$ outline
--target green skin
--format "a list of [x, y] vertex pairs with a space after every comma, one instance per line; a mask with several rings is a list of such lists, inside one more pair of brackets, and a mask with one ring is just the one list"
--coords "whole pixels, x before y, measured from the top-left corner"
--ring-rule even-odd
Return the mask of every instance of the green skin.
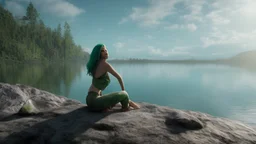
[[119, 92], [115, 92], [107, 94], [101, 96], [100, 97], [98, 93], [94, 92], [89, 92], [86, 98], [86, 102], [90, 110], [95, 111], [102, 111], [106, 109], [115, 105], [120, 102], [122, 105], [122, 107], [123, 109], [128, 108], [129, 102], [129, 97], [127, 92], [125, 91], [121, 91]]

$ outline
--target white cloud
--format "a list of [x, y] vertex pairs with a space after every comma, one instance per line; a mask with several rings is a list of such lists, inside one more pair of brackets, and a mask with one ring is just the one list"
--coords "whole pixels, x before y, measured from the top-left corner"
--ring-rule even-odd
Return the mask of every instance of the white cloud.
[[192, 23], [193, 24], [189, 24], [185, 25], [181, 24], [182, 25], [175, 24], [168, 26], [167, 26], [164, 28], [170, 30], [181, 29], [186, 29], [192, 32], [197, 30], [197, 26], [196, 25]]
[[224, 55], [224, 53], [212, 53], [213, 57], [214, 56]]
[[126, 50], [128, 51], [126, 52], [141, 52], [145, 50], [141, 48], [130, 48]]
[[160, 0], [162, 1], [156, 0], [148, 0], [150, 6], [146, 7], [133, 7], [130, 15], [126, 17], [122, 18], [119, 24], [122, 24], [130, 20], [137, 22], [140, 26], [153, 26], [161, 24], [163, 24], [165, 19], [169, 16], [173, 14], [177, 14], [179, 9], [173, 7], [176, 5], [174, 4], [183, 3], [187, 10], [189, 10], [189, 14], [186, 14], [182, 16], [181, 17], [188, 21], [198, 21], [202, 22], [203, 20], [203, 16], [202, 11], [203, 5], [207, 2], [203, 0], [192, 1], [188, 0]]
[[255, 16], [256, 16], [256, 0], [247, 0], [243, 1], [239, 0], [217, 0], [208, 6], [211, 7], [211, 11], [207, 14], [205, 18], [209, 20], [209, 28], [213, 28], [204, 36], [200, 37], [204, 48], [211, 46], [222, 45], [227, 45], [228, 48], [230, 45], [234, 45], [243, 49], [255, 49], [256, 45], [255, 40], [256, 42], [256, 36], [255, 29], [254, 25], [256, 24]]
[[203, 19], [202, 9], [204, 4], [206, 4], [206, 1], [204, 0], [190, 1], [192, 0], [184, 0], [184, 4], [186, 8], [187, 9], [191, 12], [190, 13], [183, 16], [182, 17], [187, 21], [197, 21], [202, 22], [204, 18]]
[[197, 30], [197, 26], [194, 24], [188, 24], [187, 27], [190, 31], [194, 31]]
[[201, 37], [200, 40], [202, 41], [203, 45], [204, 48], [209, 47], [209, 46], [218, 44], [218, 42], [214, 40], [209, 38], [210, 37]]
[[160, 0], [162, 1], [156, 0], [150, 0], [149, 3], [149, 7], [134, 7], [132, 8], [132, 12], [128, 17], [122, 18], [122, 20], [118, 23], [121, 24], [129, 20], [135, 21], [136, 22], [140, 24], [138, 25], [145, 26], [152, 26], [157, 25], [161, 23], [164, 18], [165, 20], [165, 18], [173, 13], [173, 7], [177, 0]]
[[216, 0], [215, 2], [210, 5], [213, 10], [206, 16], [209, 20], [210, 18], [214, 25], [225, 24], [229, 24], [233, 21], [231, 20], [237, 20], [239, 16], [239, 18], [242, 24], [244, 19], [250, 20], [250, 22], [256, 22], [254, 19], [256, 15], [256, 8], [255, 10], [256, 5], [256, 1], [254, 0], [243, 0], [245, 1], [237, 0]]
[[190, 47], [175, 47], [172, 49], [164, 50], [157, 48], [156, 48], [152, 46], [148, 46], [148, 51], [149, 49], [150, 54], [162, 56], [166, 57], [172, 55], [191, 55], [191, 53], [187, 51], [189, 48]]
[[206, 16], [208, 18], [213, 22], [213, 24], [217, 25], [228, 24], [230, 23], [230, 20], [226, 18], [225, 19], [222, 15], [223, 11], [219, 10], [215, 10], [217, 11], [213, 11]]
[[151, 40], [151, 39], [155, 38], [151, 35], [145, 35], [146, 38]]
[[184, 20], [189, 21], [193, 21], [198, 22], [196, 21], [203, 22], [204, 20], [204, 16], [202, 12], [203, 6], [208, 3], [204, 0], [198, 0], [194, 1], [188, 0], [148, 0], [150, 6], [146, 7], [133, 7], [130, 15], [121, 19], [122, 20], [118, 23], [120, 24], [124, 23], [130, 20], [137, 22], [140, 26], [153, 26], [161, 24], [163, 24], [165, 19], [173, 14], [179, 14], [179, 9], [175, 8], [175, 4], [183, 4], [185, 8], [185, 9], [189, 11], [190, 12], [181, 16]]
[[[31, 1], [40, 14], [42, 12], [46, 13], [50, 13], [50, 14], [62, 17], [74, 17], [80, 14], [85, 12], [86, 11], [82, 9], [77, 7], [68, 1], [66, 0], [33, 0]], [[19, 1], [12, 0], [8, 0], [10, 1], [6, 1], [6, 5], [7, 9], [14, 13], [14, 14], [19, 13], [17, 14], [22, 13], [24, 16], [25, 14], [25, 10], [30, 0], [17, 0]]]
[[220, 45], [233, 44], [242, 45], [240, 46], [246, 45], [246, 46], [250, 45], [252, 46], [256, 46], [256, 45], [254, 42], [256, 39], [256, 30], [249, 32], [241, 33], [243, 32], [238, 32], [234, 30], [220, 30], [216, 28], [214, 28], [209, 34], [209, 36], [200, 38], [203, 44], [203, 46], [204, 48], [215, 45]]
[[256, 14], [256, 10], [255, 9], [256, 5], [256, 1], [254, 0], [247, 0], [247, 4], [246, 2], [243, 6], [239, 8], [238, 13], [239, 11], [242, 15], [250, 17], [254, 17], [255, 19]]
[[128, 18], [124, 17], [126, 18], [122, 18], [120, 22], [118, 22], [118, 24], [122, 24], [128, 21]]
[[125, 43], [119, 42], [115, 43], [112, 45], [116, 48], [123, 48], [125, 45]]
[[18, 16], [24, 16], [26, 12], [25, 8], [19, 3], [14, 1], [6, 1], [5, 6], [6, 9], [10, 11], [13, 15]]
[[93, 48], [83, 47], [82, 48], [83, 50], [89, 53], [91, 53], [92, 49]]
[[51, 0], [53, 1], [47, 0], [42, 3], [43, 5], [41, 6], [45, 11], [46, 12], [52, 13], [62, 17], [73, 17], [78, 15], [86, 11], [82, 9], [77, 7], [69, 2], [64, 0]]
[[178, 29], [181, 27], [181, 26], [177, 24], [172, 24], [174, 25], [166, 26], [165, 29], [173, 30]]
[[148, 49], [151, 51], [149, 52], [155, 55], [160, 55], [165, 56], [165, 54], [162, 50], [158, 48], [154, 48], [153, 46], [149, 46]]

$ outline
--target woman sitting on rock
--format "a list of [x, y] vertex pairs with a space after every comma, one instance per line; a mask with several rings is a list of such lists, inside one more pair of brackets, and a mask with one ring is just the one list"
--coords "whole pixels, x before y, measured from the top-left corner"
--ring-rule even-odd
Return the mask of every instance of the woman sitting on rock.
[[[101, 44], [97, 44], [93, 49], [91, 53], [90, 58], [87, 64], [87, 66], [88, 74], [93, 77], [92, 82], [92, 83], [88, 91], [88, 94], [86, 98], [86, 102], [89, 109], [93, 111], [107, 111], [118, 103], [120, 102], [122, 106], [122, 111], [127, 111], [131, 109], [132, 108], [136, 109], [141, 108], [137, 104], [130, 100], [128, 94], [125, 90], [122, 78], [121, 77], [110, 64], [106, 61], [108, 57], [108, 52], [105, 45]], [[110, 93], [108, 94], [102, 95], [102, 91], [107, 87], [110, 82], [110, 78], [109, 77], [108, 72], [110, 73], [117, 78], [121, 87], [122, 91]]]

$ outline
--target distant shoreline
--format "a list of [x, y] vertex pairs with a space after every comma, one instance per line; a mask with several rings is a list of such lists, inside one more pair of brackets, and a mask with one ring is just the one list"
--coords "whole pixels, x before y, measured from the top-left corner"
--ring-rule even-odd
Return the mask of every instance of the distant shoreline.
[[144, 59], [135, 58], [125, 59], [114, 59], [108, 60], [109, 62], [116, 63], [161, 63], [180, 64], [221, 64], [232, 65], [236, 65], [250, 67], [254, 67], [256, 68], [255, 62], [256, 60], [256, 51], [254, 50], [250, 51], [247, 51], [239, 53], [236, 55], [229, 58], [208, 59], [190, 59], [174, 60], [170, 60]]
[[174, 64], [177, 63], [177, 64], [181, 63], [188, 64], [195, 64], [200, 63], [204, 64], [202, 63], [208, 64], [212, 63], [213, 64], [226, 64], [230, 63], [230, 60], [228, 59], [224, 59], [208, 60], [190, 60], [192, 59], [186, 60], [158, 60], [142, 59], [111, 59], [113, 60], [108, 60], [108, 62], [115, 63], [170, 63]]
[[249, 56], [251, 57], [244, 56], [244, 53], [243, 55], [239, 55], [234, 57], [224, 59], [206, 60], [191, 59], [183, 60], [163, 60], [137, 59], [112, 59], [107, 61], [113, 64], [180, 64], [193, 65], [204, 64], [223, 65], [235, 67], [245, 68], [251, 71], [252, 71], [256, 72], [256, 63], [254, 63], [255, 60], [256, 54], [255, 57]]

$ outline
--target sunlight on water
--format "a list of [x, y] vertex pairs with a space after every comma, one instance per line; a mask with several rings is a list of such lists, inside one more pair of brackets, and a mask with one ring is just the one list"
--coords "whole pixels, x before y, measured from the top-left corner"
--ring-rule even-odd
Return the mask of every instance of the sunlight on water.
[[254, 103], [254, 106], [248, 107], [232, 107], [231, 113], [229, 117], [229, 118], [237, 120], [242, 121], [249, 124], [254, 125], [256, 126], [255, 118], [256, 116], [256, 103]]

